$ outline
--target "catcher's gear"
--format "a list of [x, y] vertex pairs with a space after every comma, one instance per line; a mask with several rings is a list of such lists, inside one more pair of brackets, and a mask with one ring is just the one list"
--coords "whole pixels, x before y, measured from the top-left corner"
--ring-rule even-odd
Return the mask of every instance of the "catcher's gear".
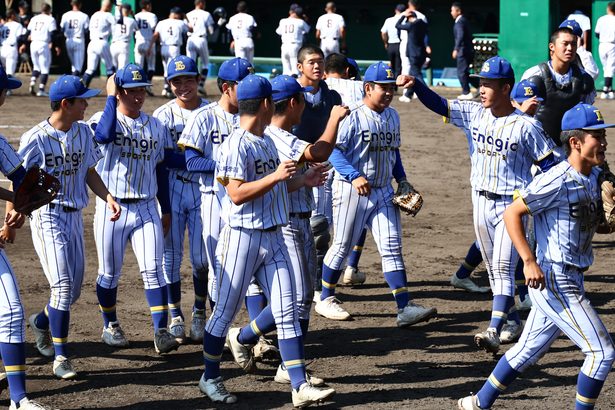
[[414, 217], [421, 210], [423, 203], [423, 199], [420, 193], [416, 191], [412, 185], [406, 180], [399, 181], [397, 192], [391, 201], [404, 212]]
[[604, 219], [603, 217], [602, 220], [597, 230], [600, 233], [610, 233], [615, 232], [615, 175], [611, 172], [607, 163], [605, 162], [602, 167], [602, 171], [599, 176], [599, 181], [601, 192]]
[[29, 216], [33, 211], [51, 202], [57, 195], [61, 186], [59, 180], [55, 177], [36, 166], [32, 166], [26, 173], [21, 184], [15, 193], [14, 204], [15, 211]]

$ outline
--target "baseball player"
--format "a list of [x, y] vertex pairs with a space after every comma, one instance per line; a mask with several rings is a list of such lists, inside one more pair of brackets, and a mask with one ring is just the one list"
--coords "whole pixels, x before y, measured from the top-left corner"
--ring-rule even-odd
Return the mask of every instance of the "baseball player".
[[[575, 409], [593, 409], [605, 380], [615, 359], [615, 348], [608, 331], [586, 295], [584, 288], [584, 273], [593, 263], [592, 238], [600, 221], [604, 218], [602, 209], [598, 167], [604, 162], [607, 143], [605, 129], [615, 127], [615, 124], [605, 124], [600, 111], [594, 106], [580, 103], [563, 115], [561, 139], [568, 158], [537, 177], [526, 187], [515, 192], [515, 199], [504, 213], [504, 222], [514, 245], [525, 264], [524, 272], [533, 304], [520, 340], [502, 357], [478, 394], [465, 397], [458, 401], [459, 409], [489, 409], [502, 392], [527, 368], [538, 361], [548, 350], [553, 342], [563, 333], [584, 351], [585, 359], [578, 376]], [[536, 257], [526, 239], [523, 219], [527, 215], [534, 215], [537, 248]]]
[[[143, 68], [129, 63], [107, 82], [107, 100], [104, 111], [96, 113], [89, 120], [103, 156], [96, 166], [103, 180], [122, 208], [121, 217], [114, 223], [108, 223], [108, 211], [101, 200], [97, 200], [94, 222], [94, 235], [97, 249], [99, 268], [96, 289], [104, 326], [102, 334], [103, 343], [116, 347], [126, 347], [128, 343], [117, 317], [116, 308], [117, 293], [126, 245], [130, 241], [138, 262], [154, 327], [154, 348], [159, 355], [177, 349], [179, 344], [167, 329], [168, 317], [167, 289], [162, 267], [163, 241], [170, 225], [170, 209], [168, 189], [168, 174], [163, 161], [165, 156], [164, 151], [172, 148], [168, 129], [158, 120], [140, 111], [146, 95], [145, 87], [149, 85]], [[162, 213], [162, 219], [155, 199], [157, 195]]]
[[254, 46], [253, 37], [255, 36], [257, 24], [253, 17], [249, 14], [247, 14], [248, 7], [246, 1], [240, 1], [237, 5], [237, 14], [231, 16], [226, 26], [228, 30], [230, 30], [233, 40], [231, 44], [231, 49], [234, 49], [235, 56], [245, 59], [252, 63], [254, 56]]
[[[148, 80], [151, 82], [154, 76], [156, 61], [156, 55], [155, 50], [150, 48], [153, 38], [154, 33], [158, 20], [157, 16], [151, 12], [152, 6], [150, 0], [141, 0], [141, 11], [134, 16], [138, 29], [135, 34], [134, 61], [139, 65], [147, 69]], [[149, 96], [154, 96], [150, 86], [145, 88]]]
[[72, 0], [71, 5], [72, 9], [62, 15], [60, 27], [66, 39], [66, 50], [71, 62], [71, 71], [73, 75], [80, 76], [85, 57], [85, 35], [89, 28], [90, 21], [88, 15], [81, 11], [81, 0]]
[[[514, 83], [514, 73], [509, 61], [497, 56], [486, 60], [477, 76], [481, 81], [480, 90], [482, 103], [454, 100], [447, 101], [430, 90], [421, 81], [413, 81], [416, 93], [423, 104], [433, 111], [446, 117], [452, 124], [463, 129], [471, 135], [470, 147], [472, 196], [475, 231], [487, 270], [494, 298], [491, 319], [487, 330], [476, 334], [474, 340], [478, 347], [494, 353], [499, 350], [500, 342], [499, 335], [504, 325], [508, 326], [507, 333], [516, 337], [521, 332], [521, 324], [518, 313], [514, 308], [514, 272], [519, 256], [502, 222], [503, 211], [512, 201], [513, 191], [525, 185], [532, 179], [531, 166], [536, 162], [543, 172], [555, 163], [553, 152], [554, 142], [545, 135], [539, 122], [513, 107], [510, 100], [510, 93]], [[511, 329], [507, 319], [516, 323]]]
[[[26, 29], [17, 21], [17, 16], [13, 10], [8, 10], [6, 16], [6, 21], [0, 28], [0, 38], [2, 44], [0, 48], [0, 57], [2, 65], [5, 69], [7, 75], [12, 76], [15, 74], [17, 64], [19, 56], [19, 44], [20, 38], [26, 34]], [[7, 93], [9, 93], [11, 89], [6, 89]]]
[[195, 6], [194, 10], [188, 12], [186, 16], [193, 30], [189, 35], [187, 42], [187, 56], [199, 63], [201, 68], [200, 75], [198, 92], [206, 96], [205, 83], [207, 77], [209, 60], [208, 37], [214, 33], [215, 25], [212, 15], [205, 10], [205, 0], [195, 0], [194, 4]]
[[300, 7], [294, 7], [289, 12], [289, 17], [281, 19], [277, 28], [276, 32], [281, 38], [282, 43], [281, 48], [281, 56], [284, 75], [293, 75], [297, 76], [299, 72], [297, 68], [297, 58], [298, 52], [302, 45], [304, 37], [309, 31], [310, 27], [301, 17], [303, 14], [303, 9]]
[[261, 76], [247, 75], [237, 86], [237, 97], [239, 106], [240, 126], [230, 135], [221, 148], [218, 160], [216, 177], [225, 186], [227, 193], [227, 223], [222, 230], [216, 253], [218, 284], [218, 301], [205, 329], [204, 350], [205, 371], [199, 382], [200, 389], [214, 402], [235, 403], [238, 398], [226, 391], [220, 373], [220, 360], [226, 336], [253, 276], [269, 297], [277, 328], [281, 354], [291, 380], [293, 406], [303, 407], [326, 399], [335, 393], [334, 389], [314, 387], [307, 382], [303, 353], [303, 341], [297, 314], [294, 284], [289, 271], [289, 257], [280, 228], [288, 223], [288, 193], [305, 186], [314, 186], [322, 181], [322, 172], [309, 172], [292, 179], [298, 166], [292, 161], [280, 161], [273, 140], [264, 132], [274, 113], [271, 84]]
[[326, 14], [320, 16], [318, 19], [315, 27], [316, 31], [316, 39], [320, 41], [320, 45], [325, 57], [332, 53], [340, 53], [340, 40], [342, 45], [342, 49], [346, 48], [345, 38], [346, 36], [346, 31], [344, 18], [340, 15], [336, 13], [336, 6], [334, 2], [328, 2], [325, 8]]
[[122, 4], [120, 8], [120, 15], [115, 25], [113, 26], [112, 31], [110, 50], [114, 67], [124, 67], [129, 62], [130, 42], [138, 28], [136, 21], [131, 15], [133, 14], [130, 4]]
[[[94, 167], [100, 156], [88, 126], [82, 122], [88, 104], [87, 99], [99, 94], [101, 90], [88, 90], [77, 76], [65, 75], [58, 78], [50, 87], [51, 116], [38, 124], [21, 137], [19, 152], [27, 168], [38, 166], [60, 180], [61, 188], [56, 198], [49, 204], [33, 212], [31, 222], [32, 240], [51, 290], [49, 302], [40, 312], [29, 316], [30, 326], [35, 336], [36, 347], [43, 356], [54, 357], [53, 368], [54, 375], [62, 380], [78, 377], [68, 356], [67, 344], [71, 306], [80, 296], [85, 266], [84, 258], [83, 223], [81, 211], [88, 203], [87, 185], [96, 194], [107, 211], [106, 218], [116, 222], [121, 212], [120, 207], [109, 192]], [[49, 343], [49, 332], [53, 343]]]
[[163, 20], [158, 23], [154, 32], [153, 38], [148, 49], [148, 53], [152, 53], [154, 44], [159, 40], [161, 45], [161, 55], [164, 71], [165, 83], [162, 92], [162, 96], [169, 98], [174, 97], [166, 80], [167, 76], [167, 72], [168, 62], [180, 54], [180, 49], [183, 43], [183, 36], [191, 30], [187, 23], [182, 18], [182, 11], [180, 7], [173, 7], [170, 11], [169, 17]]
[[[32, 62], [32, 75], [30, 81], [30, 93], [40, 97], [44, 97], [48, 96], [45, 89], [48, 78], [51, 61], [51, 51], [52, 35], [57, 29], [56, 21], [51, 15], [51, 6], [44, 2], [41, 8], [41, 13], [33, 17], [28, 24], [27, 29], [30, 34], [30, 54]], [[35, 92], [36, 83], [40, 76], [38, 91]], [[60, 55], [60, 49], [55, 47], [56, 54]]]
[[612, 81], [615, 70], [615, 2], [609, 2], [606, 8], [606, 15], [600, 17], [596, 22], [595, 33], [599, 40], [599, 56], [603, 67], [604, 83], [603, 91], [601, 95], [601, 99], [614, 99], [615, 95], [612, 90]]
[[101, 57], [105, 65], [107, 76], [112, 75], [115, 71], [108, 41], [111, 34], [112, 29], [116, 22], [114, 17], [110, 12], [112, 5], [111, 0], [103, 0], [101, 4], [101, 9], [93, 14], [90, 19], [90, 41], [87, 48], [87, 67], [83, 79], [86, 86], [88, 86], [99, 64]]
[[[167, 287], [169, 308], [171, 320], [169, 331], [182, 344], [185, 340], [185, 327], [184, 316], [181, 309], [181, 280], [180, 269], [184, 247], [184, 239], [186, 227], [188, 230], [195, 298], [192, 312], [206, 309], [208, 261], [202, 234], [201, 203], [198, 174], [193, 173], [185, 170], [186, 163], [184, 154], [176, 153], [179, 157], [176, 166], [169, 169], [169, 187], [171, 207], [171, 226], [169, 234], [165, 235], [163, 262], [163, 269]], [[196, 62], [187, 56], [180, 55], [170, 61], [167, 70], [169, 83], [176, 98], [155, 110], [153, 116], [169, 129], [175, 148], [191, 113], [210, 103], [199, 97], [197, 90], [199, 78]]]

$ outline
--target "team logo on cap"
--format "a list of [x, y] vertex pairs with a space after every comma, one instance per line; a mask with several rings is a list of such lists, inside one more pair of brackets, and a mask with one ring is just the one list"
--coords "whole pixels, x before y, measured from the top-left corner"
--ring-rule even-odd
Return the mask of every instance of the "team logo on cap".
[[254, 74], [255, 72], [254, 67], [248, 67], [248, 69], [247, 69], [250, 74]]
[[524, 96], [534, 96], [534, 92], [532, 88], [533, 87], [524, 87]]
[[393, 70], [388, 68], [386, 69], [387, 77], [388, 78], [394, 78]]
[[490, 66], [488, 62], [484, 62], [484, 63], [481, 70], [483, 72], [489, 72], [490, 70]]
[[135, 81], [140, 81], [142, 80], [142, 76], [140, 72], [141, 71], [135, 70], [130, 72], [132, 73], [132, 80]]
[[600, 111], [598, 110], [594, 110], [594, 112], [596, 115], [598, 121], [602, 121], [603, 122], [604, 120], [602, 115]]
[[185, 70], [186, 66], [185, 65], [182, 61], [176, 61], [175, 64], [175, 68], [177, 71], [181, 71]]

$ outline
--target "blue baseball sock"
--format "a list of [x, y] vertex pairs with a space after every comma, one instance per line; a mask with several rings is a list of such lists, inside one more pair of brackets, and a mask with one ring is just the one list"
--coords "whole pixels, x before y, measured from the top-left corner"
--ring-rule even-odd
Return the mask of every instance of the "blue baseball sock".
[[458, 270], [455, 274], [459, 279], [463, 279], [469, 277], [470, 275], [483, 260], [482, 254], [475, 241], [469, 249], [463, 263], [460, 266]]
[[348, 258], [347, 265], [356, 269], [358, 266], [359, 260], [361, 256], [364, 245], [366, 238], [367, 229], [364, 228], [359, 239], [357, 244], [353, 248]]
[[117, 294], [117, 288], [108, 289], [104, 288], [97, 284], [96, 287], [96, 291], [99, 303], [99, 308], [101, 312], [104, 322], [104, 326], [108, 328], [109, 322], [116, 322], [117, 320], [116, 308]]
[[87, 73], [85, 73], [82, 78], [83, 81], [87, 88], [87, 85], [88, 87], [92, 79], [92, 75]]
[[524, 265], [523, 261], [519, 258], [515, 271], [515, 282], [517, 290], [517, 293], [519, 297], [520, 301], [524, 301], [528, 294], [528, 288], [525, 284], [525, 277], [523, 271]]
[[302, 338], [305, 343], [309, 327], [309, 319], [299, 319], [299, 323], [302, 331]]
[[25, 343], [0, 343], [0, 351], [5, 369], [6, 374], [9, 387], [9, 392], [11, 401], [17, 404], [24, 398], [26, 397], [26, 389], [25, 384], [26, 380], [25, 347]]
[[496, 328], [498, 335], [501, 329], [507, 318], [507, 314], [511, 307], [514, 302], [514, 298], [509, 296], [503, 295], [494, 295], [491, 319], [489, 326], [491, 328]]
[[387, 283], [391, 289], [397, 305], [398, 309], [403, 309], [408, 304], [409, 300], [409, 294], [407, 288], [406, 272], [403, 270], [397, 270], [399, 271], [385, 272], [384, 277]]
[[49, 328], [49, 320], [47, 311], [48, 309], [48, 305], [46, 305], [42, 311], [38, 313], [38, 314], [34, 320], [34, 322], [37, 328], [42, 329], [44, 330]]
[[161, 329], [167, 328], [168, 320], [168, 316], [167, 293], [166, 286], [154, 289], [145, 289], [145, 293], [153, 323], [155, 332]]
[[579, 372], [577, 384], [577, 389], [575, 409], [578, 410], [584, 410], [593, 409], [604, 383], [604, 381], [591, 378], [587, 376], [582, 372]]
[[278, 339], [279, 348], [283, 363], [288, 372], [291, 382], [292, 388], [296, 390], [303, 384], [307, 382], [305, 376], [306, 375], [303, 344], [301, 336], [288, 339]]
[[257, 295], [245, 296], [244, 300], [246, 308], [248, 312], [249, 317], [251, 321], [255, 320], [261, 313], [267, 304], [267, 297], [261, 293]]
[[207, 275], [205, 274], [203, 279], [200, 278], [193, 274], [193, 281], [195, 297], [194, 301], [193, 310], [203, 310], [206, 308], [207, 292]]
[[203, 341], [203, 350], [204, 364], [205, 368], [204, 372], [205, 380], [214, 379], [220, 376], [220, 362], [222, 355], [225, 339], [224, 337], [216, 337], [205, 331]]
[[322, 274], [322, 282], [321, 301], [331, 296], [335, 296], [335, 289], [339, 279], [342, 273], [342, 270], [333, 270], [323, 263]]
[[276, 329], [275, 320], [272, 313], [270, 305], [266, 306], [258, 316], [247, 325], [241, 329], [238, 339], [239, 342], [243, 344], [255, 344], [260, 336], [268, 333]]
[[70, 311], [58, 310], [52, 307], [47, 306], [50, 325], [50, 329], [56, 357], [61, 355], [65, 357], [68, 357], [66, 350], [67, 339], [69, 330], [70, 315]]
[[490, 408], [498, 397], [510, 384], [513, 380], [517, 378], [520, 373], [512, 368], [504, 355], [499, 361], [491, 374], [483, 386], [477, 394], [480, 408]]
[[183, 313], [181, 309], [181, 281], [180, 281], [166, 285], [167, 291], [168, 305], [169, 311], [171, 318], [180, 317], [184, 318]]

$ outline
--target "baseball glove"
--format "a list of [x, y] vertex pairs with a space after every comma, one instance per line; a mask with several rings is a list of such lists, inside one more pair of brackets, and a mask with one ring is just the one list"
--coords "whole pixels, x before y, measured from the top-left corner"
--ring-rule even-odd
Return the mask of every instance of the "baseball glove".
[[597, 229], [597, 233], [610, 233], [615, 232], [615, 175], [611, 172], [607, 163], [605, 162], [602, 167], [602, 171], [599, 176], [599, 183], [600, 185], [604, 217]]
[[406, 180], [399, 181], [397, 192], [391, 201], [404, 212], [414, 217], [421, 210], [423, 203], [423, 199], [420, 193], [416, 191], [412, 185]]
[[32, 166], [26, 173], [21, 184], [15, 193], [14, 198], [14, 210], [25, 215], [30, 215], [33, 211], [51, 202], [57, 195], [61, 186], [59, 180], [55, 177], [36, 166]]

